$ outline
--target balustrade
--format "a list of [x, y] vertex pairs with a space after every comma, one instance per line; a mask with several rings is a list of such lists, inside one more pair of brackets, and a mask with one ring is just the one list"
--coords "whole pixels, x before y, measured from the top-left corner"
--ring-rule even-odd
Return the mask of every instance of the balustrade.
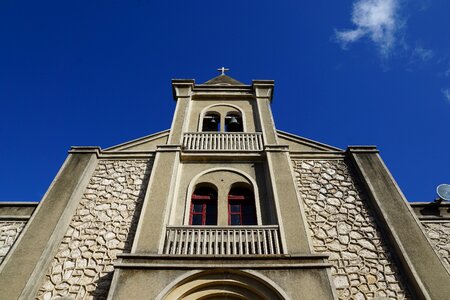
[[263, 149], [262, 133], [233, 133], [225, 132], [227, 133], [213, 132], [201, 132], [199, 133], [185, 133], [183, 137], [183, 148], [186, 150], [220, 151], [262, 151]]
[[207, 226], [167, 226], [163, 254], [178, 255], [277, 255], [282, 254], [280, 236], [278, 226], [272, 225], [270, 226], [232, 226], [227, 227]]

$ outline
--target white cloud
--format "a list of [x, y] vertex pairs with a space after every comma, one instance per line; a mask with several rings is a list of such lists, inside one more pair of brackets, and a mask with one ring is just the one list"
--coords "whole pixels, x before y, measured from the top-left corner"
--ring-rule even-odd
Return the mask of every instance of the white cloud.
[[450, 75], [450, 69], [449, 69], [444, 72], [444, 76], [449, 77]]
[[356, 25], [356, 29], [336, 31], [336, 37], [344, 48], [349, 44], [357, 41], [366, 36], [370, 38], [377, 46], [382, 54], [382, 55], [387, 56], [395, 45], [396, 39], [396, 35], [401, 24], [398, 16], [399, 0], [357, 0], [353, 5], [352, 18], [352, 22]]
[[418, 59], [425, 62], [430, 60], [434, 55], [433, 51], [431, 49], [427, 49], [423, 47], [419, 46], [416, 46], [413, 51], [412, 54], [412, 58], [414, 59]]
[[447, 100], [450, 102], [450, 89], [446, 88], [448, 89], [442, 89], [441, 91], [446, 99]]

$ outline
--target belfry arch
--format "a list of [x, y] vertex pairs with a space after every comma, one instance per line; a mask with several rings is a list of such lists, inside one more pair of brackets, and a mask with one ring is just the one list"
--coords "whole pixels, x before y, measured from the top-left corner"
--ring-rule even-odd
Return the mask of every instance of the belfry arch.
[[180, 299], [187, 300], [194, 300], [233, 299], [245, 300], [249, 299], [256, 300], [291, 300], [281, 288], [268, 278], [254, 271], [249, 272], [233, 270], [216, 270], [212, 271], [194, 271], [186, 273], [175, 280], [164, 289], [155, 300], [176, 300]]
[[219, 116], [220, 120], [218, 121], [221, 125], [218, 131], [225, 131], [225, 120], [228, 115], [232, 115], [239, 116], [242, 123], [242, 131], [247, 132], [247, 123], [246, 116], [242, 108], [238, 106], [233, 104], [223, 103], [216, 103], [218, 104], [213, 104], [206, 107], [202, 109], [198, 122], [198, 128], [199, 130], [203, 129], [203, 123], [205, 119], [208, 115], [214, 115]]

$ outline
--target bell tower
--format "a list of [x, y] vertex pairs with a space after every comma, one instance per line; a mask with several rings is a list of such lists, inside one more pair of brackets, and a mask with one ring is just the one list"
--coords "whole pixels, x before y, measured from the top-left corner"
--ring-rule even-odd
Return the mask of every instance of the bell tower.
[[[211, 280], [212, 284], [222, 282], [222, 288], [218, 288], [217, 295], [232, 297], [236, 293], [249, 299], [329, 299], [335, 298], [330, 279], [326, 256], [314, 254], [307, 235], [304, 214], [293, 174], [288, 146], [279, 142], [270, 107], [273, 95], [274, 84], [273, 80], [253, 80], [251, 85], [244, 84], [226, 75], [227, 68], [220, 68], [220, 75], [202, 84], [195, 84], [195, 80], [177, 79], [172, 81], [173, 92], [176, 108], [167, 142], [157, 146], [153, 167], [131, 252], [119, 256], [109, 297], [127, 298], [149, 297], [153, 299], [180, 299], [195, 292], [197, 287], [189, 290], [188, 286], [202, 280]], [[246, 286], [253, 280], [264, 286], [259, 292]], [[308, 291], [298, 291], [298, 286], [309, 287]], [[290, 291], [288, 297], [285, 290]]]

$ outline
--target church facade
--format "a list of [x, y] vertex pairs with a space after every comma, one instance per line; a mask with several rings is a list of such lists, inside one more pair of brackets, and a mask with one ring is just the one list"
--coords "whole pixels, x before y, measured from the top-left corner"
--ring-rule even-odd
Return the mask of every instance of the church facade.
[[374, 146], [351, 146], [344, 150], [284, 132], [276, 129], [270, 108], [275, 82], [268, 80], [254, 80], [250, 86], [225, 75], [220, 75], [202, 84], [195, 84], [194, 80], [172, 80], [172, 87], [176, 106], [171, 129], [105, 149], [97, 147], [72, 147], [66, 160], [40, 203], [0, 203], [0, 299], [156, 299], [161, 300], [192, 299], [312, 299], [450, 299], [450, 206], [446, 203], [408, 203]]

